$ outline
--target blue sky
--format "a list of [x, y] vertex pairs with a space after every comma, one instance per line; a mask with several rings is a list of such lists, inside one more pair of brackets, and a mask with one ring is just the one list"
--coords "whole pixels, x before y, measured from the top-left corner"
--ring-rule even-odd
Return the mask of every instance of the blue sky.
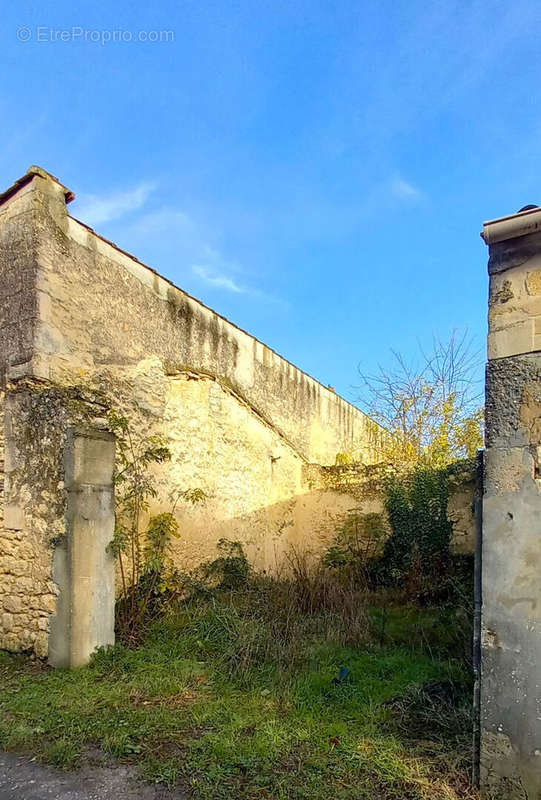
[[[34, 162], [54, 173], [78, 195], [71, 212], [349, 399], [356, 397], [357, 363], [369, 372], [395, 348], [409, 356], [436, 331], [445, 337], [453, 327], [468, 327], [483, 347], [486, 330], [486, 250], [478, 234], [483, 220], [511, 213], [527, 203], [541, 203], [540, 5], [532, 0], [478, 2], [358, 1], [186, 2], [54, 3], [55, 7], [23, 1], [3, 6], [0, 37], [2, 145], [0, 152], [0, 186], [5, 189]], [[162, 30], [164, 42], [139, 41], [140, 33], [150, 39]]]

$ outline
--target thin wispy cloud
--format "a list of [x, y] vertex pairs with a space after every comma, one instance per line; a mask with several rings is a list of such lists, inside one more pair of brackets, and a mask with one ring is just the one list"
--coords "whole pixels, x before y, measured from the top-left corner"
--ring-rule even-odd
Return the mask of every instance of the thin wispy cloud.
[[[157, 185], [147, 182], [142, 182], [125, 191], [100, 195], [82, 194], [77, 204], [75, 216], [93, 226], [119, 220], [114, 232], [108, 232], [122, 245], [155, 265], [160, 270], [160, 264], [170, 264], [188, 271], [193, 280], [214, 290], [255, 297], [270, 303], [286, 307], [287, 303], [249, 284], [249, 272], [236, 262], [225, 256], [210, 238], [209, 234], [191, 215], [180, 209], [166, 206], [152, 208], [149, 201]], [[240, 273], [246, 279], [240, 282], [237, 277]]]
[[391, 192], [393, 196], [399, 199], [410, 200], [418, 199], [422, 196], [422, 192], [416, 187], [399, 176], [397, 176], [392, 179], [390, 186]]
[[[207, 232], [188, 214], [181, 210], [168, 207], [162, 207], [140, 215], [131, 226], [130, 238], [135, 241], [159, 236], [162, 246], [166, 245], [168, 250], [174, 251], [180, 263], [188, 264], [192, 275], [201, 283], [215, 290], [219, 290], [239, 295], [249, 295], [280, 306], [287, 306], [283, 301], [249, 284], [249, 272], [235, 261], [229, 258], [209, 240]], [[239, 274], [245, 278], [241, 283], [238, 279]]]
[[143, 182], [128, 190], [102, 195], [82, 195], [76, 206], [76, 214], [83, 221], [91, 225], [104, 224], [119, 219], [128, 213], [142, 209], [155, 187], [153, 183]]
[[[289, 308], [289, 303], [281, 298], [269, 293], [249, 284], [249, 273], [236, 263], [226, 261], [215, 248], [205, 246], [206, 256], [212, 256], [212, 260], [203, 265], [194, 263], [191, 267], [192, 274], [209, 287], [239, 295], [247, 295], [286, 310]], [[247, 279], [240, 283], [236, 277], [240, 273]]]
[[192, 265], [192, 269], [193, 273], [203, 280], [207, 284], [216, 288], [220, 288], [229, 291], [240, 294], [249, 294], [250, 290], [241, 286], [232, 278], [214, 271], [205, 266], [197, 265]]

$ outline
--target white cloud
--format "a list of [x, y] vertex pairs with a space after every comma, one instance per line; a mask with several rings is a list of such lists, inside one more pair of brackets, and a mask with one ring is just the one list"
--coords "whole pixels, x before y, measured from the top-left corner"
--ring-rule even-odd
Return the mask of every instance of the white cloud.
[[139, 239], [148, 239], [159, 234], [162, 242], [168, 241], [170, 248], [174, 249], [180, 261], [191, 263], [191, 273], [209, 286], [238, 294], [259, 295], [258, 290], [239, 284], [234, 275], [244, 272], [242, 267], [235, 262], [227, 259], [221, 251], [208, 241], [207, 235], [195, 221], [183, 211], [169, 207], [164, 207], [142, 214], [132, 225], [134, 235]]
[[242, 287], [231, 278], [219, 273], [204, 266], [198, 265], [192, 265], [192, 271], [206, 283], [212, 286], [230, 291], [236, 293], [244, 294], [253, 293], [248, 289]]
[[417, 199], [422, 196], [422, 192], [410, 183], [398, 176], [392, 179], [390, 186], [391, 191], [394, 196], [400, 199]]
[[144, 182], [128, 190], [101, 196], [88, 194], [82, 195], [76, 206], [77, 215], [82, 221], [92, 225], [104, 224], [121, 217], [128, 213], [143, 208], [151, 192], [155, 189], [155, 184]]
[[103, 224], [123, 217], [131, 212], [142, 211], [116, 225], [115, 240], [131, 252], [142, 253], [142, 257], [153, 262], [161, 257], [162, 263], [171, 262], [176, 268], [190, 265], [191, 273], [209, 287], [240, 295], [249, 295], [285, 307], [285, 302], [258, 289], [238, 282], [235, 276], [244, 273], [242, 266], [226, 257], [212, 242], [207, 231], [195, 220], [178, 208], [164, 206], [147, 210], [143, 208], [155, 187], [152, 183], [140, 183], [131, 189], [103, 196], [83, 195], [77, 205], [76, 216], [91, 225]]

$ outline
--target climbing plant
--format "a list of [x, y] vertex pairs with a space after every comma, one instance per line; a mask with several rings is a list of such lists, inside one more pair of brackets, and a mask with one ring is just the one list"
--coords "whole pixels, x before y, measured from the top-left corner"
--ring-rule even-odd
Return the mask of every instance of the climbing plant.
[[385, 502], [391, 533], [384, 545], [381, 560], [380, 574], [388, 581], [400, 583], [413, 578], [423, 582], [425, 578], [436, 579], [446, 571], [449, 561], [452, 524], [447, 515], [447, 508], [449, 496], [449, 470], [423, 466], [417, 466], [409, 471], [391, 476], [388, 480], [385, 492]]
[[121, 579], [121, 588], [117, 603], [117, 621], [122, 635], [129, 640], [137, 638], [141, 624], [158, 597], [173, 595], [181, 590], [182, 579], [171, 558], [170, 549], [173, 540], [179, 536], [179, 526], [175, 513], [178, 502], [183, 501], [193, 504], [203, 501], [206, 497], [202, 489], [178, 489], [169, 496], [170, 510], [148, 517], [151, 500], [159, 497], [152, 466], [170, 460], [171, 453], [165, 440], [159, 436], [135, 436], [127, 418], [114, 410], [108, 412], [109, 427], [116, 434], [117, 448], [117, 461], [115, 475], [116, 518], [114, 536], [110, 546], [111, 552], [117, 557]]
[[388, 475], [383, 488], [385, 513], [362, 513], [356, 509], [348, 515], [322, 559], [324, 566], [338, 571], [360, 588], [377, 589], [384, 587], [398, 589], [414, 600], [441, 598], [451, 577], [453, 569], [450, 548], [452, 524], [447, 515], [450, 473], [454, 467], [438, 468], [418, 465], [410, 469], [396, 470]]

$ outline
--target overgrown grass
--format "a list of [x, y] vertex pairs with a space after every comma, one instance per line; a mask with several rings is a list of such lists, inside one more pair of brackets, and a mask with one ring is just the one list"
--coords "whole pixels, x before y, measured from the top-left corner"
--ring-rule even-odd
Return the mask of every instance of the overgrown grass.
[[[184, 603], [175, 614], [153, 623], [138, 650], [121, 645], [95, 655], [90, 666], [72, 671], [52, 670], [23, 656], [0, 655], [0, 745], [67, 767], [76, 766], [98, 748], [111, 758], [137, 762], [148, 780], [180, 785], [201, 800], [264, 798], [305, 800], [378, 798], [407, 800], [467, 798], [476, 796], [468, 785], [470, 749], [470, 678], [462, 658], [455, 657], [462, 624], [453, 610], [372, 607], [340, 597], [340, 590], [319, 584], [314, 588], [258, 579], [238, 591], [217, 593], [212, 597]], [[337, 604], [350, 602], [342, 619]]]

